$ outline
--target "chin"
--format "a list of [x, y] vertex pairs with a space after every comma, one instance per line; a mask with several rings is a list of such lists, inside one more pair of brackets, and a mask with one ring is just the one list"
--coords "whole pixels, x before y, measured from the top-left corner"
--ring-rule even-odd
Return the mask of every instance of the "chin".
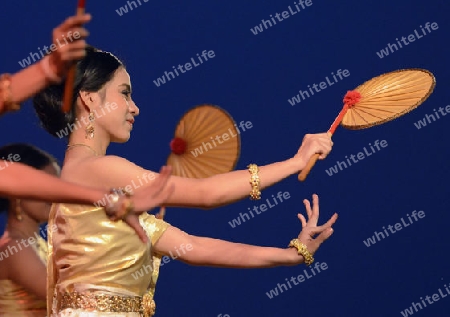
[[116, 136], [115, 135], [113, 139], [112, 137], [112, 142], [117, 143], [125, 143], [129, 141], [130, 137], [130, 133], [126, 134], [128, 135]]

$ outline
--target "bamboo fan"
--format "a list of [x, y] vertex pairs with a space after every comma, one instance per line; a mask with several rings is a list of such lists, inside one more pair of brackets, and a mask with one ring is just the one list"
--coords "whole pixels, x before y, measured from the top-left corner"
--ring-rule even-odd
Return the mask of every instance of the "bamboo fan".
[[[393, 120], [403, 115], [408, 113], [419, 106], [430, 96], [434, 89], [436, 82], [434, 75], [427, 70], [421, 69], [401, 69], [375, 77], [359, 86], [355, 90], [347, 92], [343, 100], [344, 104], [343, 108], [331, 126], [328, 132], [330, 135], [334, 134], [336, 128], [340, 124], [345, 128], [353, 130], [368, 128]], [[307, 165], [298, 176], [300, 181], [304, 181], [320, 155], [317, 154], [311, 157]]]
[[173, 175], [191, 178], [203, 178], [222, 173], [229, 172], [235, 168], [240, 152], [240, 133], [236, 126], [232, 117], [222, 109], [216, 106], [205, 104], [196, 107], [187, 112], [180, 121], [175, 131], [175, 136], [170, 144], [172, 152], [169, 156], [167, 164], [173, 167]]
[[[189, 178], [205, 178], [217, 174], [225, 173], [234, 169], [240, 154], [240, 133], [232, 117], [224, 110], [217, 106], [208, 104], [202, 104], [191, 109], [181, 118], [175, 130], [174, 139], [170, 142], [171, 152], [167, 161], [167, 165], [172, 166], [172, 175]], [[158, 218], [163, 218], [166, 210], [163, 206], [158, 214]], [[218, 141], [215, 137], [219, 136]]]
[[[193, 108], [184, 114], [177, 126], [175, 130], [174, 139], [170, 142], [171, 152], [167, 161], [167, 165], [172, 166], [172, 175], [189, 178], [204, 178], [223, 173], [232, 171], [236, 166], [240, 153], [240, 133], [232, 117], [224, 110], [217, 106], [208, 104], [203, 104]], [[152, 297], [154, 294], [155, 288], [158, 277], [161, 258], [157, 256], [153, 256], [153, 271], [151, 287]], [[165, 215], [165, 207], [162, 206], [156, 218], [163, 219]]]

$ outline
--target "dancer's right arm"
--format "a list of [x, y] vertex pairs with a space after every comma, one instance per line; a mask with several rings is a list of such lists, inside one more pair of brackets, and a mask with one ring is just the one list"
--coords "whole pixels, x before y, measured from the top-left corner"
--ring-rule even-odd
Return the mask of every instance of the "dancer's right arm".
[[78, 185], [65, 181], [41, 171], [17, 162], [4, 161], [0, 161], [0, 195], [12, 198], [33, 199], [50, 202], [81, 203], [92, 204], [101, 200], [107, 194], [107, 190], [96, 189]]

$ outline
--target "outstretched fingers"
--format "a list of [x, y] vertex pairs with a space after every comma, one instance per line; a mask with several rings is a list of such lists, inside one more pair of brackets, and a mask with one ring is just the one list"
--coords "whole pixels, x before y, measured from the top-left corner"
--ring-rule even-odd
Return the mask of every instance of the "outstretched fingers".
[[323, 243], [325, 241], [332, 235], [334, 231], [333, 228], [329, 227], [322, 231], [315, 239], [316, 242], [320, 244], [319, 245]]
[[155, 205], [159, 206], [160, 204], [164, 204], [173, 193], [175, 189], [175, 184], [171, 184], [166, 190], [157, 197], [155, 201]]
[[319, 217], [319, 204], [318, 195], [314, 193], [313, 198], [313, 205], [312, 209], [309, 201], [305, 199], [304, 202], [308, 215], [308, 225], [313, 227], [317, 226], [318, 219]]
[[306, 211], [308, 218], [308, 220], [311, 219], [312, 215], [312, 211], [310, 202], [308, 201], [310, 200], [304, 199], [303, 202], [305, 206]]
[[334, 213], [332, 217], [323, 225], [320, 227], [325, 227], [332, 226], [336, 221], [338, 217], [338, 214], [336, 213]]
[[160, 194], [166, 187], [171, 175], [172, 169], [170, 166], [163, 166], [161, 169], [159, 174], [157, 178], [155, 179], [152, 187], [158, 189], [153, 193], [152, 197], [158, 197]]
[[302, 228], [305, 228], [307, 224], [307, 222], [305, 218], [302, 214], [298, 214], [298, 217], [301, 222], [302, 226]]
[[312, 228], [311, 229], [311, 234], [317, 234], [322, 232], [326, 230], [327, 229], [332, 227], [336, 221], [338, 217], [338, 215], [336, 212], [324, 225]]

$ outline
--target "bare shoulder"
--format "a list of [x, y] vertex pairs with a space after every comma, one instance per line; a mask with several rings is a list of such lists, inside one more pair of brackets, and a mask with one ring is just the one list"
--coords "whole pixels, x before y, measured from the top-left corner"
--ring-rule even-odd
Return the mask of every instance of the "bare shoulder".
[[131, 182], [134, 179], [153, 172], [149, 171], [122, 157], [114, 155], [108, 155], [106, 156], [89, 158], [81, 161], [69, 162], [64, 166], [61, 176], [64, 180], [75, 182], [84, 185], [95, 186], [95, 187], [99, 186], [108, 188], [113, 187], [120, 187]]
[[103, 172], [107, 171], [109, 173], [120, 173], [122, 172], [127, 174], [142, 173], [146, 171], [145, 169], [130, 161], [122, 157], [114, 155], [109, 155], [95, 158], [90, 162], [86, 162], [84, 167], [87, 167], [92, 170]]
[[141, 169], [141, 167], [140, 167], [134, 163], [122, 157], [115, 155], [108, 155], [104, 156], [92, 158], [91, 160], [85, 160], [82, 164], [96, 168], [108, 167], [109, 168], [113, 167], [132, 168], [137, 168]]

